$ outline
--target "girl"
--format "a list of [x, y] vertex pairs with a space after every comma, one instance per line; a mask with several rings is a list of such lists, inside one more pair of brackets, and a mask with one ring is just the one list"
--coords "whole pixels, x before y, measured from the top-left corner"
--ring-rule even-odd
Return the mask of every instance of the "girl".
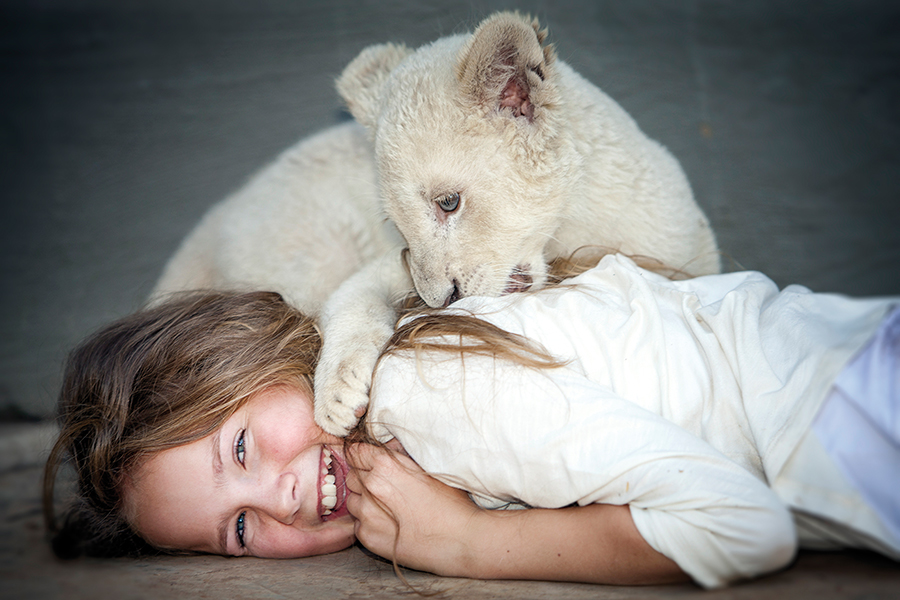
[[790, 287], [781, 292], [759, 273], [738, 273], [674, 282], [641, 269], [623, 256], [611, 255], [568, 285], [535, 293], [497, 298], [465, 298], [444, 312], [411, 317], [402, 323], [376, 371], [367, 422], [356, 432], [393, 445], [394, 450], [340, 443], [313, 424], [309, 383], [319, 343], [312, 324], [271, 294], [215, 295], [183, 299], [130, 317], [93, 337], [71, 359], [61, 397], [63, 428], [45, 475], [45, 506], [52, 525], [52, 483], [63, 455], [73, 456], [82, 503], [63, 529], [106, 549], [124, 538], [132, 549], [141, 540], [157, 548], [266, 556], [300, 556], [339, 549], [357, 538], [371, 549], [406, 565], [447, 575], [652, 584], [688, 576], [708, 588], [779, 569], [791, 561], [798, 543], [814, 547], [862, 547], [900, 558], [900, 503], [893, 485], [900, 474], [897, 404], [900, 313], [889, 299], [856, 300]]

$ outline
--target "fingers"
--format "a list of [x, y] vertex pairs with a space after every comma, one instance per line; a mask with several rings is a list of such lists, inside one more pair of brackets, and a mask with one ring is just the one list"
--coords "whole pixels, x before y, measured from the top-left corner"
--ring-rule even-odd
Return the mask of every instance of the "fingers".
[[362, 471], [353, 470], [347, 477], [347, 483], [350, 493], [346, 500], [346, 507], [354, 519], [354, 535], [367, 549], [381, 556], [389, 559], [393, 557], [393, 547], [399, 533], [399, 523], [393, 515], [386, 511], [386, 505], [377, 499], [361, 481], [358, 473], [366, 473]]
[[372, 502], [373, 496], [390, 492], [391, 483], [399, 466], [396, 460], [406, 458], [386, 449], [368, 444], [355, 444], [351, 447], [345, 446], [345, 458], [351, 467], [346, 476], [346, 485], [351, 494], [347, 501], [348, 509], [356, 518], [360, 518], [360, 514], [368, 503]]
[[357, 479], [348, 478], [347, 482], [350, 493], [346, 499], [345, 504], [346, 508], [356, 521], [355, 526], [357, 537], [360, 541], [364, 541], [359, 535], [359, 531], [361, 527], [367, 526], [368, 530], [372, 528], [372, 523], [379, 521], [383, 518], [384, 512], [380, 504], [374, 501], [368, 489]]
[[346, 475], [345, 484], [349, 491], [353, 494], [361, 494], [365, 488], [361, 482], [356, 468], [351, 468]]
[[388, 449], [401, 454], [408, 457], [409, 455], [405, 449], [399, 441], [395, 438], [391, 438], [385, 445]]
[[356, 519], [370, 519], [383, 512], [386, 506], [393, 507], [408, 501], [404, 498], [408, 490], [415, 489], [412, 482], [426, 476], [423, 471], [407, 456], [398, 452], [394, 448], [403, 449], [398, 443], [394, 443], [392, 448], [383, 448], [369, 444], [355, 444], [351, 446], [345, 446], [345, 458], [351, 467], [346, 479], [347, 488], [351, 493], [347, 501], [347, 508]]
[[362, 494], [362, 490], [356, 491], [352, 488], [348, 478], [348, 489], [350, 489], [350, 493], [345, 500], [345, 505], [347, 509], [354, 518], [358, 520], [363, 512], [363, 505], [364, 499]]
[[357, 539], [372, 552], [410, 567], [434, 570], [443, 564], [448, 548], [457, 553], [459, 534], [469, 528], [478, 509], [464, 491], [449, 487], [428, 475], [410, 458], [398, 450], [402, 447], [395, 443], [388, 448], [364, 444], [345, 446], [345, 457], [352, 468], [347, 477], [347, 486], [351, 492], [345, 505], [355, 520], [354, 531]]
[[374, 456], [379, 452], [384, 450], [376, 446], [364, 443], [358, 443], [356, 444], [345, 444], [345, 458], [350, 466], [354, 469], [371, 470]]
[[362, 443], [345, 446], [345, 458], [352, 468], [365, 472], [359, 476], [365, 481], [368, 477], [367, 473], [373, 472], [384, 474], [397, 473], [400, 466], [408, 472], [422, 472], [417, 464], [408, 456], [400, 443], [395, 440], [391, 440], [383, 447]]

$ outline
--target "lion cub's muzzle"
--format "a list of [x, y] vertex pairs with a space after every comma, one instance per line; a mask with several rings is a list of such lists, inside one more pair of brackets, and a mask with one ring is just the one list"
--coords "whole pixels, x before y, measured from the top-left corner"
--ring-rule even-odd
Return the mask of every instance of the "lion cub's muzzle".
[[533, 278], [527, 266], [517, 266], [512, 272], [509, 277], [509, 282], [507, 286], [503, 291], [503, 295], [519, 292], [527, 291], [533, 285]]

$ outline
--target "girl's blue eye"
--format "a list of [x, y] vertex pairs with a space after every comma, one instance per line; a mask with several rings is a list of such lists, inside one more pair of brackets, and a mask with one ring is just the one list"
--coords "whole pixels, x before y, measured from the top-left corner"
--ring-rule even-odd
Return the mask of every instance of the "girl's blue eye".
[[246, 512], [242, 512], [237, 520], [236, 527], [236, 533], [238, 541], [241, 548], [245, 547], [244, 538], [245, 520]]
[[239, 435], [238, 439], [235, 445], [235, 451], [236, 457], [239, 463], [243, 465], [244, 464], [245, 448], [244, 434], [245, 430], [242, 430]]

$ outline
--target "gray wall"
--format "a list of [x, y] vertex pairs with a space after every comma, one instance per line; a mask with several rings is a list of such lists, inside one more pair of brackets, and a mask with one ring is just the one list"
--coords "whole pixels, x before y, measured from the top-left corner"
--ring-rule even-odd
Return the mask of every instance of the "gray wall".
[[515, 7], [542, 18], [561, 57], [619, 101], [651, 136], [666, 144], [681, 161], [732, 265], [765, 271], [781, 284], [800, 282], [815, 289], [855, 294], [900, 294], [900, 4], [888, 1], [820, 1], [660, 0], [509, 2], [330, 1], [230, 1], [5, 0], [0, 10], [0, 170], [3, 209], [0, 224], [0, 411], [14, 407], [44, 417], [51, 412], [65, 352], [92, 329], [141, 305], [166, 260], [207, 207], [241, 184], [250, 174], [300, 137], [346, 118], [333, 88], [333, 77], [367, 44], [390, 40], [416, 45], [469, 28], [495, 9]]

